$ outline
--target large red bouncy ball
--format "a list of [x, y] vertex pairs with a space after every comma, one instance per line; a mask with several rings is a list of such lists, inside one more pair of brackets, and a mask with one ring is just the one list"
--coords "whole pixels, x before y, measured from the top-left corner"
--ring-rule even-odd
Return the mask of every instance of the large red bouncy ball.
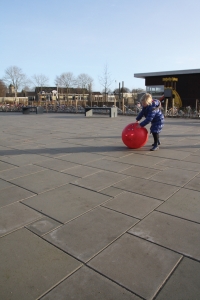
[[142, 127], [138, 127], [138, 123], [132, 123], [128, 125], [127, 125], [122, 132], [122, 140], [123, 142], [128, 148], [135, 149], [139, 148], [145, 145], [148, 139], [148, 132], [146, 128]]

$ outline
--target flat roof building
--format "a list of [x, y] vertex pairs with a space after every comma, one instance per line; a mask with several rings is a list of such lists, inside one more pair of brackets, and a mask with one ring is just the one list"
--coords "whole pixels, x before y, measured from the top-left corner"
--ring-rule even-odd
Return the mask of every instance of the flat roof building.
[[141, 73], [137, 73], [133, 76], [137, 78], [145, 79], [145, 85], [148, 93], [149, 92], [153, 91], [158, 94], [164, 94], [164, 90], [166, 82], [162, 81], [165, 78], [177, 79], [175, 89], [179, 95], [181, 99], [183, 107], [190, 106], [195, 108], [196, 103], [196, 99], [200, 99], [200, 69], [192, 69], [188, 70], [184, 70], [164, 71], [159, 72]]

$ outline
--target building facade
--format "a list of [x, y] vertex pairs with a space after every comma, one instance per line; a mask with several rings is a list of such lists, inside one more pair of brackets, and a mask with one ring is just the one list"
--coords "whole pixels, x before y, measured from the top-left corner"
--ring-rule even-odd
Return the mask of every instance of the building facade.
[[165, 83], [162, 79], [169, 78], [173, 78], [177, 79], [175, 88], [181, 99], [182, 107], [190, 106], [195, 107], [197, 99], [200, 100], [200, 69], [194, 69], [190, 70], [186, 70], [168, 71], [159, 72], [145, 73], [138, 73], [133, 76], [137, 78], [145, 79], [145, 84], [147, 92], [156, 91], [154, 92], [158, 94], [158, 98], [163, 92], [164, 95]]

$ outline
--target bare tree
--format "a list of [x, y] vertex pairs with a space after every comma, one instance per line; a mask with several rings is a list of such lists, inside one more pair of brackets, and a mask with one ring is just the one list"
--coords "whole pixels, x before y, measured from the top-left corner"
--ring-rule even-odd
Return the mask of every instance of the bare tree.
[[[130, 89], [126, 88], [127, 87], [123, 87], [121, 88], [120, 89], [120, 93], [130, 93]], [[114, 94], [119, 94], [119, 88], [117, 88], [114, 90]]]
[[92, 82], [89, 84], [88, 85], [89, 96], [90, 106], [92, 106]]
[[[83, 93], [83, 99], [84, 97], [85, 91], [86, 89], [90, 90], [90, 94], [91, 94], [92, 88], [93, 79], [88, 75], [84, 73], [83, 73], [79, 75], [78, 76], [76, 80], [76, 83], [77, 87], [81, 88]], [[90, 95], [89, 97], [91, 97]]]
[[0, 80], [0, 97], [2, 97], [6, 96], [7, 88], [4, 82], [2, 81], [4, 80]]
[[59, 92], [59, 87], [62, 87], [62, 84], [60, 76], [56, 76], [55, 81], [54, 80], [56, 87], [57, 85], [57, 92]]
[[35, 85], [36, 86], [40, 87], [40, 88], [42, 92], [42, 88], [47, 85], [48, 85], [49, 79], [49, 78], [42, 74], [38, 74], [40, 75], [33, 75], [33, 81]]
[[145, 92], [145, 89], [141, 88], [134, 88], [134, 90], [133, 88], [131, 92], [134, 93], [138, 93]]
[[75, 82], [75, 80], [74, 76], [72, 72], [64, 72], [66, 73], [62, 73], [60, 76], [56, 76], [55, 83], [57, 86], [57, 88], [61, 87], [65, 87], [67, 90], [67, 98], [68, 100], [68, 96], [69, 88], [74, 86]]
[[90, 84], [92, 84], [93, 80], [90, 76], [84, 73], [83, 73], [79, 75], [78, 76], [76, 80], [76, 85], [81, 88], [83, 89], [87, 89]]
[[108, 70], [108, 66], [106, 65], [105, 64], [104, 70], [102, 76], [99, 76], [99, 81], [100, 83], [103, 87], [105, 95], [105, 100], [107, 95], [107, 94], [109, 90], [109, 86], [112, 84], [113, 80], [112, 81], [111, 76]]
[[27, 86], [26, 84], [23, 88], [23, 91], [28, 92], [36, 90], [33, 88], [35, 87], [29, 87], [31, 86], [27, 84]]
[[5, 70], [5, 75], [3, 79], [7, 84], [12, 84], [14, 86], [15, 92], [15, 97], [17, 97], [17, 94], [19, 87], [23, 87], [28, 81], [27, 77], [26, 76], [19, 67], [15, 66], [11, 66]]
[[73, 86], [75, 81], [75, 79], [73, 73], [69, 72], [65, 72], [67, 73], [63, 73], [59, 76], [57, 76], [55, 82], [60, 86], [66, 87], [69, 88]]

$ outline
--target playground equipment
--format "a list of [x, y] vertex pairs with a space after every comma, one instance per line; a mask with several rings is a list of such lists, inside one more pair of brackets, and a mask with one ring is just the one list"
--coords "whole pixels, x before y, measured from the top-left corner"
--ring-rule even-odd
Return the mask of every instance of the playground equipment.
[[142, 127], [138, 127], [138, 123], [130, 123], [130, 124], [126, 126], [122, 132], [122, 140], [125, 145], [129, 148], [134, 149], [140, 148], [145, 145], [148, 139], [148, 133], [147, 129]]
[[159, 100], [162, 101], [164, 99], [168, 99], [168, 101], [167, 105], [178, 108], [182, 107], [182, 102], [180, 97], [177, 91], [176, 90], [176, 83], [178, 80], [178, 78], [170, 77], [168, 78], [163, 78], [162, 80], [164, 83], [164, 96]]

